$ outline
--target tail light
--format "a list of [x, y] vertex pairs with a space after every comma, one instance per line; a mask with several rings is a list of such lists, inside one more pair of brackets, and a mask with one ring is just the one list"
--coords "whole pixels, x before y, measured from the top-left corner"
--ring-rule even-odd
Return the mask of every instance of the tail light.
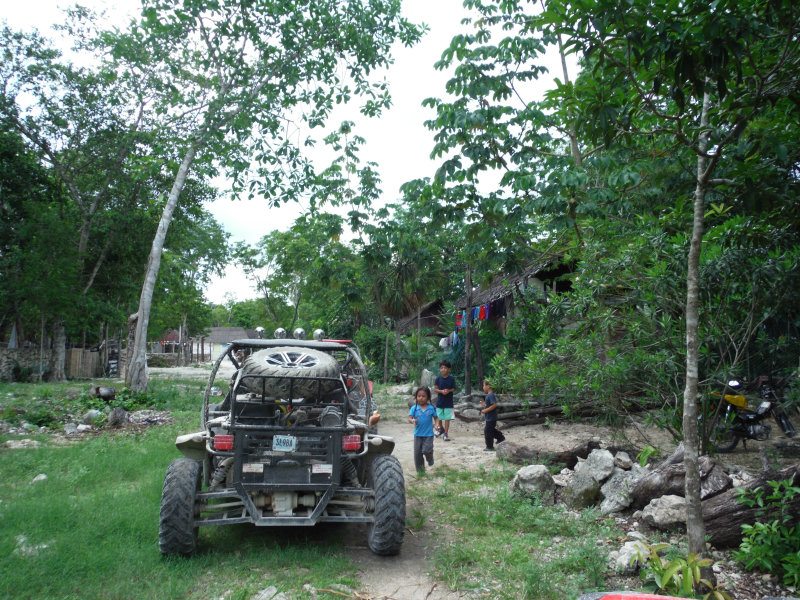
[[361, 439], [360, 435], [345, 435], [342, 440], [342, 449], [345, 451], [357, 451], [361, 449]]
[[234, 441], [234, 436], [229, 434], [218, 434], [213, 437], [213, 446], [214, 450], [221, 451], [229, 451], [233, 449]]

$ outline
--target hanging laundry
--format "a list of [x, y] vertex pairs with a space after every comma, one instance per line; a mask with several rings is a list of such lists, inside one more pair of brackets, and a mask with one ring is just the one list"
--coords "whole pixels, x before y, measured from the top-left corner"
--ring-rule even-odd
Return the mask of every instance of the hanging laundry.
[[476, 306], [471, 309], [471, 323], [473, 323], [478, 320], [479, 314], [479, 307]]
[[487, 313], [488, 305], [481, 305], [479, 308], [478, 320], [486, 320], [487, 316]]
[[454, 331], [454, 332], [450, 334], [449, 338], [450, 346], [453, 347], [457, 347], [459, 343], [459, 338], [457, 332]]
[[455, 327], [460, 329], [463, 325], [463, 312], [458, 312], [455, 316]]

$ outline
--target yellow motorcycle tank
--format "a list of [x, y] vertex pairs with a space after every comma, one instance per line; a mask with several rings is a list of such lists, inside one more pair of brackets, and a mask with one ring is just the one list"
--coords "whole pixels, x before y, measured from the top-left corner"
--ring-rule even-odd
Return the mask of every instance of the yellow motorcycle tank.
[[746, 409], [748, 404], [747, 400], [745, 396], [740, 394], [724, 394], [724, 400], [734, 406], [741, 409]]

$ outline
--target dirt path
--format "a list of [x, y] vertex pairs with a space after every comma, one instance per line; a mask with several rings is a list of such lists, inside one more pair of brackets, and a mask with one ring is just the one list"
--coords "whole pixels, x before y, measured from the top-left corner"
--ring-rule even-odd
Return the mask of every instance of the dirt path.
[[[447, 600], [467, 597], [466, 595], [450, 591], [441, 583], [431, 579], [429, 573], [435, 559], [432, 541], [433, 525], [429, 522], [421, 532], [412, 532], [407, 529], [402, 550], [398, 557], [379, 557], [372, 554], [365, 545], [351, 548], [351, 555], [355, 563], [359, 565], [363, 590], [374, 600]], [[435, 460], [434, 471], [442, 465], [477, 468], [481, 464], [486, 464], [496, 460], [493, 454], [483, 451], [482, 429], [479, 424], [469, 424], [454, 422], [451, 427], [451, 441], [435, 440], [434, 456]], [[401, 461], [407, 488], [414, 486], [417, 479], [413, 458], [413, 428], [409, 423], [381, 422], [380, 434], [394, 437], [396, 444], [393, 454]], [[410, 499], [407, 508], [409, 514], [414, 507], [414, 501]]]

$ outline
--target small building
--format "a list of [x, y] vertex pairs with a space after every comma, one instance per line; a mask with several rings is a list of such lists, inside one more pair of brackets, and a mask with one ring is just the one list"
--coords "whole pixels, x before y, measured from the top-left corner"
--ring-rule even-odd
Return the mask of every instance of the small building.
[[574, 265], [565, 263], [558, 257], [532, 263], [519, 273], [496, 275], [488, 286], [474, 288], [470, 294], [461, 296], [455, 303], [456, 309], [461, 312], [455, 315], [455, 322], [450, 322], [449, 327], [464, 327], [463, 319], [469, 315], [473, 322], [485, 320], [492, 323], [505, 334], [506, 319], [518, 309], [518, 301], [514, 299], [525, 296], [527, 303], [547, 304], [553, 294], [565, 292], [571, 290], [571, 281], [563, 277], [574, 270]]
[[251, 330], [241, 327], [211, 327], [207, 336], [196, 336], [192, 338], [193, 344], [193, 353], [197, 356], [205, 356], [212, 360], [216, 359], [219, 355], [230, 342], [239, 339], [246, 339], [258, 337], [255, 330]]
[[436, 299], [423, 305], [414, 314], [408, 315], [400, 319], [396, 323], [396, 330], [403, 335], [407, 335], [419, 329], [424, 329], [433, 332], [434, 335], [441, 337], [447, 333], [443, 325], [443, 318], [444, 302], [440, 299]]

